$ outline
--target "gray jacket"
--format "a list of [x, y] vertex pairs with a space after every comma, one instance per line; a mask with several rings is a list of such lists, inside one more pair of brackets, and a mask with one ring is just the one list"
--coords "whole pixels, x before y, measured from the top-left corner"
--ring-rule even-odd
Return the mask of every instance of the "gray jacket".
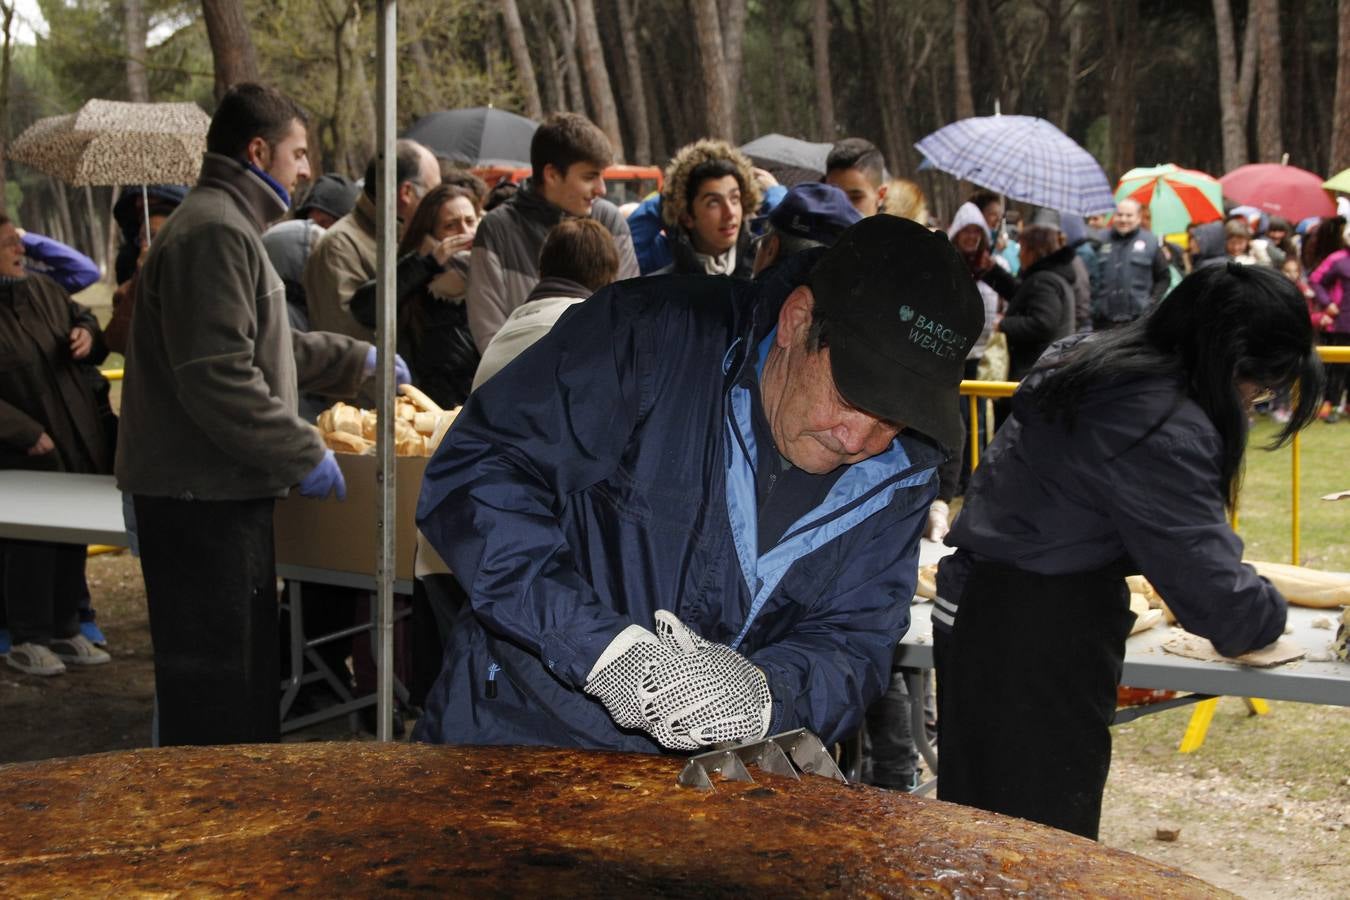
[[129, 493], [187, 499], [232, 500], [282, 496], [318, 464], [325, 450], [317, 430], [296, 416], [297, 387], [350, 397], [359, 387], [368, 344], [328, 333], [294, 334], [289, 326], [284, 290], [261, 242], [262, 230], [285, 213], [285, 206], [272, 188], [234, 159], [208, 152], [198, 184], [158, 234], [140, 274], [123, 388], [116, 472], [119, 487]]
[[349, 309], [351, 300], [357, 289], [376, 275], [377, 243], [374, 202], [362, 192], [351, 212], [332, 225], [317, 242], [305, 263], [303, 283], [311, 328], [343, 334], [368, 342], [374, 341], [374, 331], [358, 322]]
[[[466, 299], [468, 322], [478, 349], [482, 352], [513, 310], [523, 304], [538, 280], [539, 254], [549, 230], [565, 217], [565, 211], [542, 198], [528, 179], [512, 198], [486, 215], [479, 225], [472, 250]], [[627, 222], [612, 203], [601, 199], [594, 202], [590, 215], [613, 234], [619, 261], [618, 280], [634, 278], [640, 274]]]

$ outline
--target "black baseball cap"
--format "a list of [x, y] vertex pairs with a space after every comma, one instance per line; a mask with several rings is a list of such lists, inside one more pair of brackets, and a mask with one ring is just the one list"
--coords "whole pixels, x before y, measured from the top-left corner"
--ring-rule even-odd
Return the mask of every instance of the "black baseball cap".
[[967, 355], [984, 328], [984, 307], [967, 267], [945, 235], [906, 219], [882, 214], [868, 217], [847, 229], [814, 267], [808, 281], [814, 297], [814, 315], [825, 321], [833, 377], [839, 394], [852, 405], [875, 416], [901, 423], [937, 441], [950, 451], [961, 445], [964, 429], [959, 412], [958, 393]]
[[792, 187], [766, 218], [775, 231], [826, 245], [832, 245], [847, 228], [860, 220], [862, 216], [852, 205], [843, 191], [835, 186], [817, 182], [807, 182]]

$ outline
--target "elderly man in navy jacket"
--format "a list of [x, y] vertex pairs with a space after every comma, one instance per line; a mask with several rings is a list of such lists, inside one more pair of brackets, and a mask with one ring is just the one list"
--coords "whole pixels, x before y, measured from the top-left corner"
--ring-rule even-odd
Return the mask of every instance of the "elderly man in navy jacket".
[[419, 739], [452, 743], [540, 744], [637, 751], [686, 750], [805, 726], [832, 742], [850, 733], [886, 684], [895, 645], [905, 630], [916, 576], [917, 550], [944, 450], [962, 438], [956, 396], [966, 350], [982, 329], [982, 307], [966, 269], [944, 237], [905, 220], [881, 215], [852, 225], [831, 249], [796, 254], [755, 283], [708, 275], [619, 282], [568, 311], [552, 331], [473, 395], [428, 467], [418, 511], [419, 526], [461, 580], [469, 599], [455, 614], [442, 670], [418, 727]]

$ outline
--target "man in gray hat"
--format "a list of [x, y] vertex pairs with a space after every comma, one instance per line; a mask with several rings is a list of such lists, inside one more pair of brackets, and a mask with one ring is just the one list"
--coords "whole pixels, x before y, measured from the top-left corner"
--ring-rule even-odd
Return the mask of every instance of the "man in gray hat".
[[454, 611], [442, 672], [430, 694], [416, 736], [434, 742], [555, 745], [647, 752], [698, 747], [806, 726], [829, 743], [853, 733], [885, 686], [916, 582], [918, 543], [935, 490], [935, 467], [963, 436], [956, 396], [966, 352], [983, 327], [983, 309], [968, 271], [945, 237], [908, 220], [878, 215], [850, 226], [831, 248], [794, 254], [753, 283], [709, 275], [618, 282], [569, 310], [549, 333], [473, 394], [427, 468], [418, 513], [419, 527], [463, 584], [469, 600]]
[[359, 189], [349, 178], [337, 173], [327, 173], [318, 178], [313, 184], [305, 198], [296, 209], [296, 219], [308, 219], [324, 229], [328, 229], [340, 219], [350, 213], [355, 204]]

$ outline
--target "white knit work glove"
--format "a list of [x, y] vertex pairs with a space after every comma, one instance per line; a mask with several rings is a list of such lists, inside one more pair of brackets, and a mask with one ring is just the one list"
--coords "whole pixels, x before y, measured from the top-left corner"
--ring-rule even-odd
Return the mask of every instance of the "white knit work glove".
[[656, 635], [670, 654], [656, 657], [638, 692], [647, 729], [665, 747], [690, 750], [720, 742], [762, 738], [768, 731], [772, 709], [772, 699], [765, 675], [744, 656], [725, 645], [709, 642], [692, 631], [672, 613], [662, 610], [655, 613]]
[[937, 542], [942, 542], [949, 530], [949, 504], [945, 501], [937, 499], [930, 506], [927, 525], [924, 535], [926, 539]]
[[713, 743], [763, 737], [767, 733], [773, 703], [765, 676], [743, 656], [726, 646], [704, 640], [667, 611], [656, 612], [657, 635], [637, 625], [627, 626], [607, 647], [590, 672], [583, 691], [599, 700], [619, 726], [644, 730], [667, 749], [694, 750]]
[[608, 645], [592, 668], [583, 689], [589, 695], [596, 697], [606, 708], [613, 719], [622, 727], [648, 730], [641, 713], [642, 703], [638, 695], [640, 686], [657, 656], [671, 655], [652, 632], [634, 623], [621, 631]]

